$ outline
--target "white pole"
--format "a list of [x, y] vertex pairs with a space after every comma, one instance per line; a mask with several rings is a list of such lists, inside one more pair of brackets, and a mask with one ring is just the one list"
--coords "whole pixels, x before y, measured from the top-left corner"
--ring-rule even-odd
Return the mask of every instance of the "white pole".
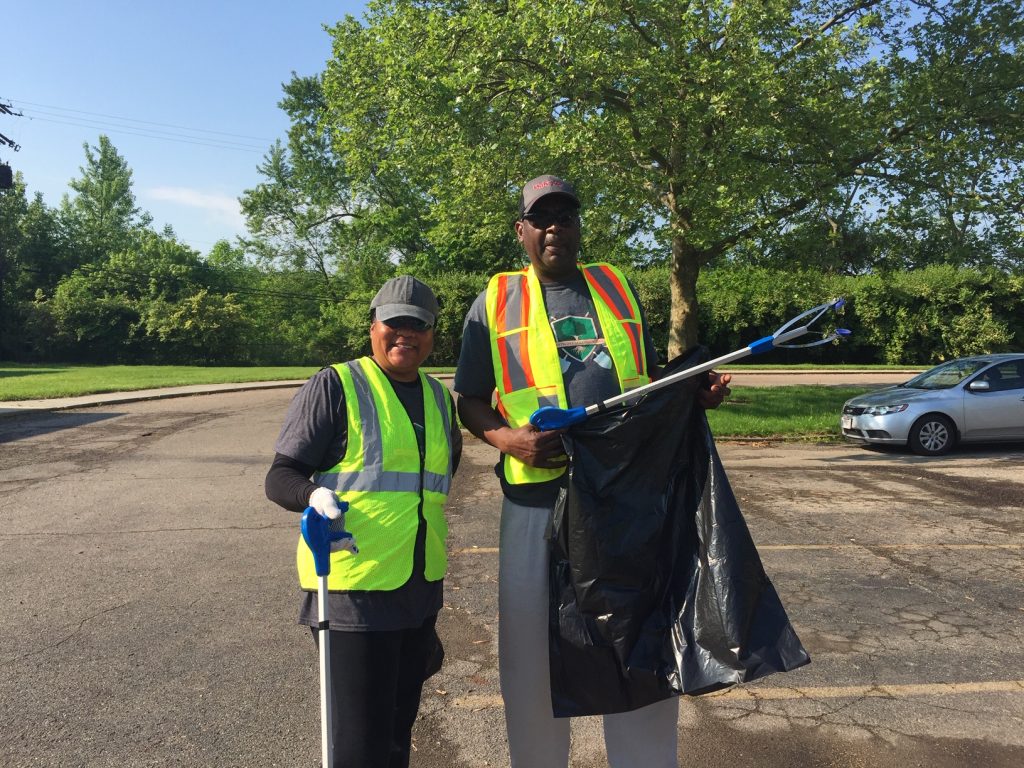
[[[711, 370], [716, 367], [744, 358], [754, 352], [751, 345], [699, 365], [668, 375], [663, 378], [616, 396], [611, 397], [599, 404], [588, 406], [585, 411], [588, 416], [597, 413], [603, 407], [605, 408], [631, 400], [684, 379], [692, 377]], [[774, 346], [782, 344], [806, 333], [809, 329], [805, 326], [784, 333], [772, 339]]]
[[318, 615], [319, 625], [318, 630], [320, 669], [321, 736], [322, 756], [322, 768], [332, 768], [333, 761], [332, 703], [330, 694], [331, 676], [330, 636], [327, 605], [328, 593], [328, 575], [318, 577]]

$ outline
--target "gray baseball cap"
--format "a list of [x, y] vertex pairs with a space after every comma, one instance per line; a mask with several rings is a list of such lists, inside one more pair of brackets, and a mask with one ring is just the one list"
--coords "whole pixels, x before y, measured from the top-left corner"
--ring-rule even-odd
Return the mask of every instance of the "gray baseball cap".
[[530, 180], [524, 185], [520, 200], [519, 212], [520, 216], [529, 212], [535, 203], [543, 197], [554, 194], [562, 195], [570, 200], [576, 208], [580, 208], [580, 202], [572, 184], [555, 176], [549, 175], [543, 175]]
[[399, 317], [413, 317], [433, 326], [439, 311], [439, 306], [435, 295], [429, 286], [411, 276], [403, 275], [387, 281], [380, 289], [371, 302], [371, 307], [377, 320], [384, 321]]

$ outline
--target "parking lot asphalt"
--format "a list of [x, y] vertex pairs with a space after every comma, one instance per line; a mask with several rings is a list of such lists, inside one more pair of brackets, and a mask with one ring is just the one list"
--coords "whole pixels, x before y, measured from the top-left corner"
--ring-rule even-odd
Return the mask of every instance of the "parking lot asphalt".
[[[264, 499], [261, 482], [292, 390], [284, 388], [16, 413], [0, 422], [0, 601], [0, 766], [311, 766], [319, 752], [316, 659], [308, 632], [295, 625], [298, 608], [294, 571], [297, 519]], [[680, 703], [680, 766], [853, 767], [878, 765], [1017, 768], [1024, 763], [1024, 449], [968, 448], [939, 459], [840, 445], [786, 445], [751, 442], [720, 444], [723, 462], [765, 564], [813, 661], [796, 672]], [[447, 652], [445, 667], [428, 684], [416, 728], [413, 766], [456, 768], [507, 764], [496, 664], [497, 487], [492, 448], [470, 438], [449, 504], [451, 565], [439, 624]], [[605, 767], [598, 718], [574, 722], [573, 768]]]

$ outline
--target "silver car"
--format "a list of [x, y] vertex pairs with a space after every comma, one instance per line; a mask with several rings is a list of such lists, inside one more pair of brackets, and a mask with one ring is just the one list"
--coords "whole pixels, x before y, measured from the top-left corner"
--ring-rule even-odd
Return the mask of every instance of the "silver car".
[[909, 445], [914, 452], [924, 455], [938, 455], [948, 452], [957, 442], [1008, 441], [1024, 441], [1024, 353], [981, 355], [957, 359], [928, 370], [902, 384], [870, 392], [847, 401], [842, 409], [841, 426], [844, 437], [861, 443]]

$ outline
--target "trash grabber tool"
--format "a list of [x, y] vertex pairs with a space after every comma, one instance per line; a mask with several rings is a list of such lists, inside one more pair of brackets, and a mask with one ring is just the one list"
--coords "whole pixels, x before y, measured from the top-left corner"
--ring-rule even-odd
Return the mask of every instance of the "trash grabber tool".
[[[312, 553], [318, 581], [318, 635], [320, 678], [321, 728], [322, 763], [324, 768], [329, 768], [333, 763], [332, 707], [330, 691], [331, 673], [329, 620], [327, 604], [328, 590], [328, 578], [330, 571], [331, 542], [351, 538], [351, 534], [343, 528], [343, 518], [332, 521], [318, 513], [313, 507], [308, 507], [303, 514], [301, 522], [302, 537]], [[344, 513], [348, 507], [347, 502], [339, 501], [339, 506]]]
[[[764, 337], [741, 349], [696, 366], [673, 373], [663, 378], [590, 406], [579, 406], [569, 409], [547, 406], [538, 409], [530, 416], [530, 424], [542, 430], [552, 430], [564, 428], [583, 421], [590, 416], [629, 400], [634, 400], [643, 395], [676, 382], [711, 370], [717, 366], [733, 362], [747, 356], [761, 354], [778, 347], [787, 348], [809, 347], [836, 342], [850, 335], [850, 330], [837, 328], [828, 333], [811, 330], [811, 326], [830, 311], [837, 311], [845, 304], [844, 299], [840, 298], [815, 306], [790, 320], [769, 336]], [[816, 341], [800, 344], [787, 343], [808, 333], [823, 336]]]

